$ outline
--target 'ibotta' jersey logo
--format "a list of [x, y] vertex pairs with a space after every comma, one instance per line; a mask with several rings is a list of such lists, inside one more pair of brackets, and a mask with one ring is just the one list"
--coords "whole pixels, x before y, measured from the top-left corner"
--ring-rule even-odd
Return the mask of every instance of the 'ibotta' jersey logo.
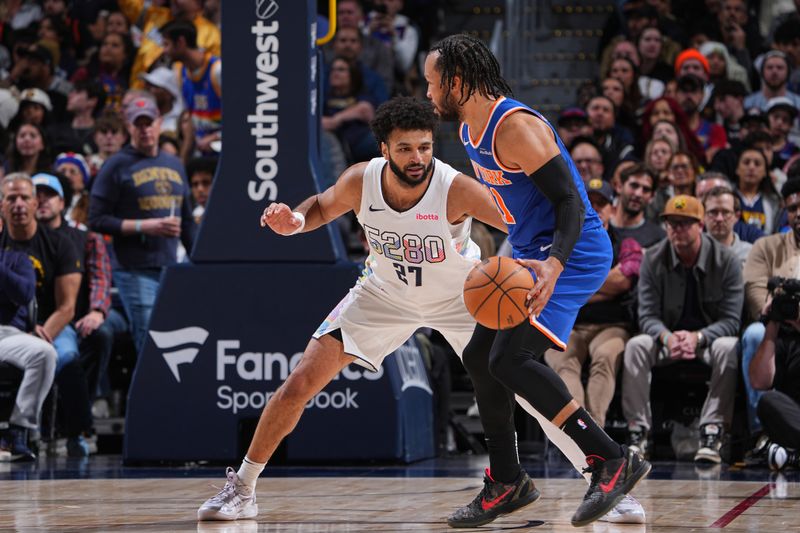
[[256, 16], [262, 20], [266, 20], [272, 17], [277, 11], [279, 7], [276, 0], [256, 0]]
[[[182, 364], [189, 364], [193, 362], [202, 346], [208, 338], [209, 332], [203, 328], [197, 327], [189, 327], [176, 330], [163, 332], [153, 331], [149, 331], [150, 335], [157, 347], [163, 350], [170, 350], [162, 354], [165, 361], [175, 378], [177, 382], [181, 382], [179, 367]], [[180, 348], [173, 351], [172, 348]]]

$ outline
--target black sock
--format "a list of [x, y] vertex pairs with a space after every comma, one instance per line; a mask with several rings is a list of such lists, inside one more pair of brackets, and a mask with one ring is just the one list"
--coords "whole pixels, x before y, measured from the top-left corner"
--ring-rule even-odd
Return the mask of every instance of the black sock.
[[497, 482], [510, 483], [518, 477], [520, 470], [517, 448], [516, 432], [512, 432], [485, 437], [488, 450], [490, 462], [490, 471], [492, 479]]
[[580, 408], [570, 416], [562, 427], [563, 431], [573, 440], [587, 457], [591, 455], [598, 456], [604, 460], [615, 459], [622, 456], [622, 450], [619, 444], [612, 440], [597, 424], [584, 408]]

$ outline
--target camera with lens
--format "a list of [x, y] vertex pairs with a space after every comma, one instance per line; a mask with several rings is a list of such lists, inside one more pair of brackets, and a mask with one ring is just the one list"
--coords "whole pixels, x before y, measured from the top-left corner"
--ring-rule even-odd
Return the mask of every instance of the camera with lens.
[[796, 320], [800, 317], [800, 280], [780, 277], [773, 277], [769, 279], [767, 288], [773, 297], [769, 312], [766, 318], [773, 321]]

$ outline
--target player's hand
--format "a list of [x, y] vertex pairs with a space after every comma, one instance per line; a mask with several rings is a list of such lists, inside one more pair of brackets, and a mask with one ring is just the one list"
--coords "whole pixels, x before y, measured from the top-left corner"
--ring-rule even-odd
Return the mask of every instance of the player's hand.
[[292, 234], [300, 227], [301, 223], [294, 215], [291, 209], [288, 205], [281, 203], [271, 203], [264, 211], [260, 220], [261, 226], [263, 227], [267, 226], [275, 232], [281, 235], [287, 236]]
[[546, 260], [542, 261], [527, 259], [517, 259], [516, 262], [521, 265], [532, 270], [535, 275], [535, 282], [527, 297], [528, 311], [531, 316], [537, 317], [542, 311], [552, 295], [557, 280], [564, 268], [561, 262], [555, 258], [551, 257]]
[[104, 314], [99, 311], [93, 310], [75, 323], [75, 327], [82, 337], [87, 337], [102, 325], [105, 320]]

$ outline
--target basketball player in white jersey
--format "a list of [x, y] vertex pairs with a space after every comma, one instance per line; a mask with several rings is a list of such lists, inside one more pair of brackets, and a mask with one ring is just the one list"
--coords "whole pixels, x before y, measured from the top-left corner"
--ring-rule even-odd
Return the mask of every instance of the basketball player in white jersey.
[[[261, 224], [285, 236], [314, 230], [350, 211], [355, 212], [369, 242], [370, 254], [362, 277], [317, 329], [300, 362], [265, 406], [246, 455], [238, 471], [228, 468], [226, 486], [198, 509], [198, 520], [232, 520], [255, 517], [258, 512], [255, 494], [255, 482], [279, 444], [294, 429], [308, 401], [321, 390], [347, 365], [355, 363], [376, 371], [384, 358], [402, 345], [420, 327], [436, 328], [460, 356], [472, 335], [475, 323], [463, 304], [463, 280], [480, 257], [479, 249], [469, 238], [472, 217], [506, 232], [506, 227], [493, 199], [480, 183], [432, 157], [433, 139], [438, 120], [430, 103], [410, 98], [394, 98], [379, 108], [371, 126], [380, 144], [383, 157], [349, 167], [331, 188], [302, 202], [293, 211], [285, 204], [271, 203], [262, 214]], [[537, 500], [539, 492], [524, 471], [512, 503], [488, 515], [485, 523]], [[570, 459], [583, 460], [580, 449], [522, 399], [520, 403], [541, 422], [545, 430]]]

